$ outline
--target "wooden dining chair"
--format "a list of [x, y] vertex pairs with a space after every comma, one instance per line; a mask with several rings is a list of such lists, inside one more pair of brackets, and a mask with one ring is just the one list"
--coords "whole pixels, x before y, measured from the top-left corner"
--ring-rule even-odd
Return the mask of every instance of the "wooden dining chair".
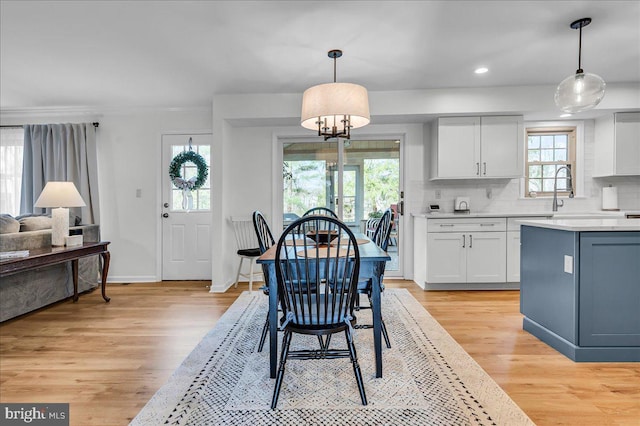
[[[233, 227], [236, 240], [237, 250], [237, 254], [240, 258], [234, 287], [237, 287], [239, 280], [241, 276], [249, 280], [249, 290], [252, 291], [253, 282], [254, 278], [258, 278], [263, 274], [258, 270], [253, 271], [256, 264], [256, 260], [261, 254], [251, 218], [232, 216], [230, 219]], [[250, 265], [249, 273], [243, 272], [242, 268], [244, 260], [248, 260]]]
[[[372, 241], [386, 252], [389, 244], [391, 230], [394, 216], [391, 209], [387, 209], [379, 220], [373, 236]], [[365, 294], [369, 302], [369, 306], [361, 306], [358, 299], [356, 302], [356, 310], [367, 309], [374, 309], [371, 301], [373, 281], [371, 278], [358, 282], [358, 294]], [[385, 260], [375, 264], [375, 274], [379, 277], [379, 281], [381, 288], [381, 292], [385, 289], [382, 282], [386, 264]], [[382, 319], [381, 324], [382, 332], [387, 348], [392, 348], [384, 319]], [[372, 324], [359, 324], [355, 328], [373, 328]]]
[[[271, 408], [276, 409], [284, 376], [286, 363], [291, 359], [299, 360], [349, 358], [352, 364], [362, 404], [368, 405], [360, 367], [358, 363], [354, 339], [353, 326], [357, 323], [353, 312], [360, 264], [360, 256], [356, 239], [351, 230], [336, 218], [325, 216], [307, 216], [291, 224], [279, 239], [276, 252], [275, 265], [279, 300], [283, 311], [281, 327], [284, 331], [281, 355], [272, 399]], [[332, 245], [323, 245], [311, 243], [306, 239], [299, 239], [295, 230], [308, 222], [316, 222], [312, 225], [317, 229], [322, 228], [337, 232], [337, 236]], [[293, 334], [316, 335], [324, 343], [318, 348], [289, 350]], [[345, 332], [347, 348], [329, 348], [330, 335]]]

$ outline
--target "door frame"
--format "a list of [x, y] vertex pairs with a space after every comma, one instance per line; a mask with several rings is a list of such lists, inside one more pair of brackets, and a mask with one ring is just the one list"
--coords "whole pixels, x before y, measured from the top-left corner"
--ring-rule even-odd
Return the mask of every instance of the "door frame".
[[[159, 132], [155, 135], [158, 142], [156, 151], [155, 151], [157, 162], [161, 166], [157, 168], [155, 201], [156, 209], [156, 235], [158, 236], [156, 240], [156, 261], [155, 282], [162, 282], [163, 252], [163, 237], [162, 239], [163, 225], [162, 217], [163, 209], [163, 188], [162, 179], [168, 178], [167, 172], [169, 165], [163, 165], [162, 160], [163, 146], [162, 139], [164, 135], [181, 135], [185, 134], [192, 135], [213, 135], [212, 129], [199, 129], [195, 130], [171, 130]], [[213, 245], [213, 227], [212, 229], [211, 242]], [[211, 172], [208, 177], [211, 179]], [[208, 166], [211, 167], [213, 162]]]
[[[271, 212], [273, 229], [282, 229], [283, 223], [283, 184], [282, 177], [283, 143], [308, 142], [322, 142], [324, 138], [311, 135], [303, 135], [299, 131], [289, 132], [272, 132], [272, 178], [273, 202]], [[406, 138], [405, 132], [374, 133], [359, 134], [351, 137], [351, 141], [370, 140], [400, 140], [399, 167], [399, 193], [406, 194], [405, 188], [404, 157]], [[398, 245], [398, 271], [385, 271], [386, 277], [404, 278], [405, 271], [405, 257], [408, 251], [404, 249], [404, 242], [407, 238], [405, 230], [409, 221], [404, 219], [407, 215], [399, 215], [398, 226], [402, 233], [398, 238], [402, 243]], [[338, 143], [338, 162], [340, 172], [342, 172], [343, 162], [343, 149], [341, 149], [344, 139], [340, 139]], [[338, 195], [342, 201], [342, 173], [339, 173], [339, 180], [338, 185], [339, 191]], [[342, 218], [342, 206], [339, 204], [337, 214]], [[403, 198], [405, 209], [406, 212], [407, 199]]]

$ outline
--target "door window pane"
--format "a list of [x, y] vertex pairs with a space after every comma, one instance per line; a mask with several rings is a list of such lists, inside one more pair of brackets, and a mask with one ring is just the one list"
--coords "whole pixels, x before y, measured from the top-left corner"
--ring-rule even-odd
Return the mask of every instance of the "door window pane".
[[[173, 185], [171, 193], [171, 198], [170, 203], [172, 211], [207, 211], [211, 209], [210, 200], [211, 195], [210, 186], [210, 172], [206, 180], [200, 188], [189, 191], [185, 191]], [[210, 164], [210, 145], [193, 145], [190, 147], [187, 145], [172, 145], [171, 149], [172, 153], [172, 158], [181, 153], [190, 149], [198, 154], [202, 156], [208, 167]], [[187, 161], [181, 166], [180, 176], [184, 179], [188, 180], [198, 175], [198, 168], [193, 162]]]

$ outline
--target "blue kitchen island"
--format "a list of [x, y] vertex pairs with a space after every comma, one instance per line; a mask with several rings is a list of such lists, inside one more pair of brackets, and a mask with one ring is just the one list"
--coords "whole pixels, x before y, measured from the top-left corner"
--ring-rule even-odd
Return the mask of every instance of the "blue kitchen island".
[[571, 220], [525, 220], [521, 222], [521, 276], [520, 311], [524, 315], [523, 324], [524, 329], [574, 361], [583, 362], [640, 362], [640, 219], [575, 219]]

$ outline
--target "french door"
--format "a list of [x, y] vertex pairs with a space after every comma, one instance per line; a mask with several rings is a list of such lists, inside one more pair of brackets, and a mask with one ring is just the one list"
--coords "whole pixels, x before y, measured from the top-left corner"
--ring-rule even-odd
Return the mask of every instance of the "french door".
[[400, 151], [400, 141], [396, 139], [382, 140], [342, 140], [322, 142], [280, 139], [280, 147], [282, 156], [283, 222], [284, 227], [313, 207], [322, 206], [332, 209], [354, 232], [366, 233], [368, 227], [388, 208], [394, 211], [394, 222], [388, 251], [392, 259], [387, 265], [385, 275], [390, 276], [402, 276], [401, 247], [402, 214]]

